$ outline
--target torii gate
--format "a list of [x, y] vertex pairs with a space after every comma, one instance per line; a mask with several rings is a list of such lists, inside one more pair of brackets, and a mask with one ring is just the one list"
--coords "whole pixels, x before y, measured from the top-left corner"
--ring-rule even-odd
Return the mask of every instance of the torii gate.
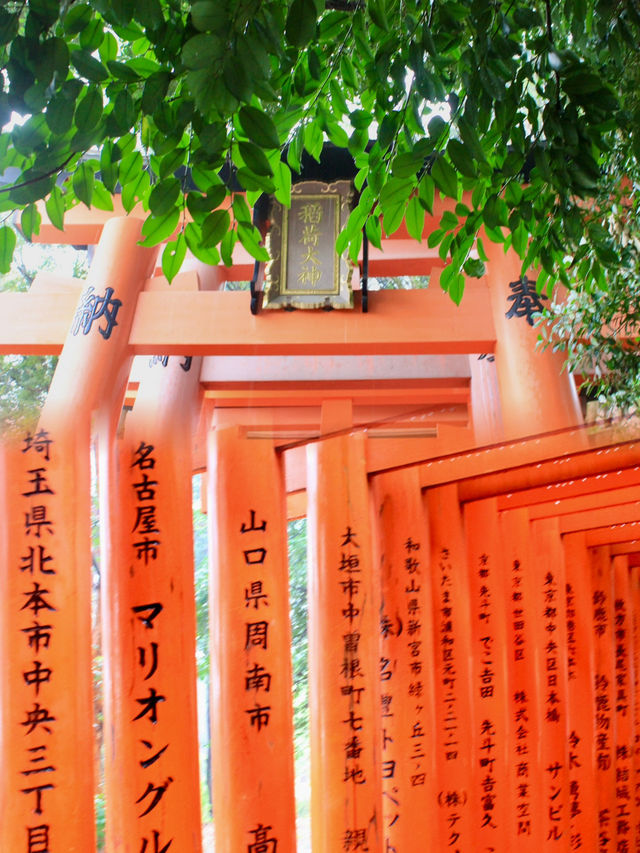
[[[73, 212], [63, 238], [75, 244], [99, 242], [86, 284], [40, 275], [28, 294], [0, 294], [0, 351], [62, 355], [38, 428], [3, 451], [0, 653], [0, 744], [4, 767], [0, 788], [0, 849], [20, 853], [62, 853], [94, 850], [91, 716], [89, 448], [92, 434], [98, 440], [104, 613], [107, 851], [158, 853], [201, 850], [195, 715], [194, 626], [191, 527], [191, 474], [207, 470], [210, 531], [213, 779], [217, 853], [294, 853], [295, 836], [285, 519], [306, 512], [310, 523], [309, 620], [313, 853], [524, 849], [632, 850], [640, 841], [636, 747], [640, 664], [637, 434], [583, 429], [574, 387], [555, 354], [534, 349], [536, 333], [524, 322], [506, 319], [508, 283], [519, 278], [518, 258], [493, 247], [486, 280], [470, 285], [459, 310], [436, 286], [438, 261], [429, 250], [400, 236], [385, 242], [385, 257], [371, 257], [371, 272], [431, 273], [428, 291], [373, 293], [369, 311], [250, 315], [246, 293], [219, 291], [220, 270], [188, 270], [169, 287], [154, 270], [155, 252], [138, 246], [140, 220]], [[232, 276], [248, 278], [239, 249]], [[471, 354], [495, 353], [495, 364], [466, 358]], [[145, 355], [147, 363], [132, 370], [133, 355]], [[151, 356], [170, 356], [166, 365], [148, 363]]]

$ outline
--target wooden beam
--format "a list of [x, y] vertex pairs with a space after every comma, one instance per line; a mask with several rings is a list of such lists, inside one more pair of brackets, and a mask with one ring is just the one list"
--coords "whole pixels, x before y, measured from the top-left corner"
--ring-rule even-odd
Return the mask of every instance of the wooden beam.
[[[350, 311], [266, 311], [256, 316], [250, 315], [248, 294], [243, 292], [162, 292], [145, 291], [140, 294], [129, 342], [132, 353], [143, 355], [194, 355], [401, 354], [492, 352], [495, 347], [495, 334], [489, 311], [485, 285], [478, 283], [469, 287], [461, 306], [457, 307], [437, 286], [415, 291], [381, 291], [371, 296], [369, 313], [365, 314], [358, 307]], [[60, 352], [75, 311], [76, 297], [73, 293], [0, 293], [0, 353], [56, 354]]]

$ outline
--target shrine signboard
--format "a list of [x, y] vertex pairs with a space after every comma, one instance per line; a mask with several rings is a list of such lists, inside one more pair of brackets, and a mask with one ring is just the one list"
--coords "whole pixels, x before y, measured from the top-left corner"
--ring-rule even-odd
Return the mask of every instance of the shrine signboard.
[[305, 182], [293, 186], [290, 209], [273, 199], [269, 215], [271, 226], [267, 238], [267, 243], [272, 259], [266, 268], [264, 308], [353, 308], [351, 281], [354, 268], [346, 255], [339, 255], [335, 248], [336, 238], [345, 225], [351, 209], [353, 191], [350, 182], [343, 181], [328, 185], [318, 182]]

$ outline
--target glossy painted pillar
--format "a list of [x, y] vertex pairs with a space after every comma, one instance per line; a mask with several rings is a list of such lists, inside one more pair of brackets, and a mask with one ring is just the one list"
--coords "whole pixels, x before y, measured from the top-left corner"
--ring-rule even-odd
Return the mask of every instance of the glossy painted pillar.
[[447, 485], [428, 489], [424, 496], [430, 535], [430, 570], [435, 618], [434, 623], [434, 667], [436, 690], [436, 725], [433, 741], [436, 757], [440, 840], [441, 848], [459, 853], [471, 849], [477, 829], [472, 822], [472, 798], [478, 794], [472, 790], [472, 774], [477, 755], [479, 733], [476, 729], [476, 702], [471, 690], [471, 619], [467, 556], [456, 485]]
[[533, 614], [539, 626], [541, 694], [542, 708], [540, 751], [542, 762], [542, 776], [540, 780], [542, 791], [541, 813], [538, 817], [543, 827], [543, 850], [554, 850], [567, 844], [569, 837], [569, 733], [566, 643], [566, 584], [562, 544], [557, 518], [531, 522], [531, 540], [534, 550], [533, 570], [536, 608]]
[[595, 690], [595, 650], [592, 621], [593, 599], [591, 584], [586, 582], [591, 570], [589, 555], [584, 532], [563, 535], [566, 572], [567, 665], [569, 714], [569, 835], [584, 853], [594, 853], [598, 848], [598, 792], [594, 780], [594, 765], [596, 734], [594, 722]]
[[637, 822], [639, 806], [633, 795], [634, 745], [635, 728], [637, 724], [633, 699], [634, 679], [632, 606], [628, 555], [619, 555], [612, 558], [612, 566], [614, 577], [614, 616], [615, 666], [614, 691], [616, 726], [616, 786], [615, 790], [617, 849], [633, 851], [634, 843], [634, 827]]
[[381, 593], [380, 688], [383, 694], [390, 697], [389, 712], [383, 719], [382, 744], [383, 823], [385, 850], [421, 853], [426, 849], [439, 849], [436, 766], [431, 737], [435, 727], [435, 706], [433, 662], [433, 619], [432, 596], [429, 572], [429, 541], [417, 469], [412, 468], [373, 477], [374, 510], [373, 517], [376, 562], [380, 573]]
[[541, 679], [539, 675], [544, 658], [542, 646], [535, 571], [535, 552], [531, 540], [529, 516], [526, 507], [501, 513], [500, 522], [505, 583], [508, 594], [508, 610], [509, 640], [508, 644], [510, 684], [509, 696], [512, 732], [509, 779], [513, 810], [509, 817], [509, 844], [506, 848], [529, 853], [539, 853], [543, 838], [542, 760], [539, 747], [543, 720]]
[[365, 459], [365, 439], [361, 433], [324, 439], [307, 447], [309, 581], [308, 585], [309, 619], [309, 700], [311, 751], [312, 850], [316, 853], [349, 853], [362, 850], [380, 853], [383, 849], [380, 748], [382, 727], [395, 709], [380, 686], [380, 628], [379, 591], [372, 559], [368, 493]]
[[595, 732], [595, 757], [593, 778], [597, 793], [598, 833], [598, 849], [601, 853], [615, 847], [616, 831], [615, 777], [616, 767], [615, 707], [614, 703], [615, 687], [614, 660], [614, 580], [608, 546], [589, 549], [591, 602], [590, 612], [595, 661], [593, 724]]
[[208, 447], [210, 562], [211, 701], [213, 801], [217, 853], [277, 853], [295, 853], [295, 825], [291, 657], [285, 503], [281, 464], [270, 441], [241, 438], [236, 428], [211, 431]]
[[[8, 502], [6, 552], [8, 560], [1, 568], [7, 598], [28, 605], [10, 613], [0, 626], [0, 670], [11, 674], [8, 682], [3, 681], [0, 718], [3, 770], [0, 776], [0, 850], [21, 853], [89, 853], [95, 846], [91, 621], [91, 557], [90, 432], [92, 412], [119, 404], [110, 393], [120, 371], [128, 375], [127, 355], [128, 337], [139, 289], [152, 270], [155, 252], [138, 246], [141, 222], [134, 220], [114, 220], [105, 228], [50, 388], [38, 428], [24, 437], [17, 459], [10, 463], [4, 500]], [[27, 655], [30, 668], [15, 667]]]
[[515, 797], [509, 782], [510, 761], [515, 726], [511, 725], [511, 707], [506, 614], [508, 601], [501, 541], [497, 499], [469, 502], [464, 509], [471, 601], [471, 634], [473, 658], [472, 673], [472, 688], [476, 710], [474, 722], [477, 745], [473, 769], [472, 813], [475, 836], [480, 849], [507, 849], [509, 844], [509, 822], [514, 810]]
[[200, 359], [187, 360], [171, 356], [166, 366], [152, 362], [142, 374], [133, 412], [126, 416], [123, 436], [117, 441], [117, 470], [109, 485], [103, 482], [102, 499], [109, 508], [109, 522], [103, 532], [102, 587], [105, 703], [104, 708], [105, 757], [106, 849], [110, 853], [135, 853], [167, 849], [183, 849], [198, 853], [201, 848], [200, 801], [196, 699], [195, 630], [191, 444], [199, 384]]
[[514, 294], [508, 285], [520, 279], [521, 262], [514, 250], [510, 249], [505, 254], [503, 245], [485, 239], [484, 244], [488, 258], [487, 273], [497, 341], [495, 355], [495, 362], [502, 405], [502, 419], [506, 438], [519, 437], [578, 425], [583, 422], [576, 390], [571, 376], [563, 367], [563, 355], [537, 346], [539, 331], [528, 323], [525, 317], [506, 317], [513, 303], [508, 298]]

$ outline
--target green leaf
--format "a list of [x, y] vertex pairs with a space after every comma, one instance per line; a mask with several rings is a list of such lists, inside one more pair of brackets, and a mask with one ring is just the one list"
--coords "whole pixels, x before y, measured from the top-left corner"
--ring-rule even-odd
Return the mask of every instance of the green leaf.
[[252, 216], [251, 211], [244, 197], [239, 194], [234, 194], [232, 204], [232, 208], [235, 220], [238, 222], [242, 222], [248, 224], [252, 224]]
[[65, 32], [69, 35], [75, 35], [81, 32], [88, 24], [91, 19], [93, 11], [88, 3], [78, 3], [68, 6], [63, 21]]
[[202, 2], [193, 3], [191, 9], [191, 15], [193, 24], [196, 29], [202, 32], [219, 30], [228, 24], [228, 12], [225, 4], [215, 0], [202, 0]]
[[478, 258], [468, 258], [463, 267], [465, 273], [470, 277], [481, 278], [485, 273], [486, 270], [484, 262]]
[[166, 240], [175, 230], [178, 224], [181, 210], [176, 207], [171, 210], [160, 217], [149, 216], [142, 225], [142, 235], [144, 239], [139, 241], [139, 245], [150, 247], [158, 244]]
[[135, 179], [144, 169], [142, 154], [138, 151], [133, 151], [122, 159], [119, 170], [120, 182], [123, 187]]
[[237, 172], [237, 178], [242, 187], [248, 191], [257, 191], [270, 193], [274, 193], [276, 188], [274, 181], [269, 177], [257, 175], [247, 168], [240, 168]]
[[406, 206], [406, 202], [402, 201], [383, 208], [383, 221], [385, 233], [389, 236], [397, 231], [401, 224], [405, 215]]
[[141, 103], [142, 112], [146, 114], [152, 114], [165, 97], [167, 93], [170, 81], [170, 75], [166, 72], [157, 72], [148, 77], [144, 85]]
[[157, 30], [164, 22], [162, 6], [158, 0], [136, 0], [134, 12], [135, 19], [151, 30]]
[[449, 163], [442, 157], [438, 157], [434, 162], [431, 169], [431, 175], [437, 187], [447, 196], [456, 199], [458, 192], [458, 179], [455, 171]]
[[292, 180], [291, 171], [287, 165], [281, 161], [277, 161], [274, 172], [276, 181], [276, 188], [275, 195], [277, 200], [286, 207], [291, 207], [291, 194]]
[[433, 213], [433, 208], [435, 192], [435, 185], [432, 177], [425, 174], [421, 179], [418, 190], [418, 197], [422, 205], [429, 213]]
[[4, 274], [10, 271], [14, 251], [16, 243], [16, 235], [14, 230], [8, 226], [2, 226], [0, 229], [0, 273]]
[[389, 32], [389, 23], [385, 11], [383, 0], [367, 0], [367, 11], [373, 23], [381, 29]]
[[201, 245], [205, 248], [211, 247], [219, 243], [228, 231], [230, 226], [230, 216], [228, 210], [224, 209], [216, 209], [206, 218], [202, 224], [201, 229], [202, 234]]
[[245, 106], [240, 109], [239, 118], [242, 128], [250, 140], [263, 148], [278, 148], [280, 143], [277, 131], [273, 121], [264, 111], [252, 106]]
[[420, 202], [419, 197], [414, 195], [410, 198], [405, 215], [407, 230], [411, 237], [421, 242], [424, 227], [425, 215], [425, 211]]
[[41, 221], [41, 216], [35, 204], [32, 203], [25, 207], [21, 214], [21, 229], [25, 237], [28, 241], [32, 240], [33, 234], [38, 234], [39, 232]]
[[238, 238], [238, 236], [235, 230], [229, 230], [224, 236], [221, 242], [220, 249], [222, 260], [225, 266], [231, 267], [233, 263], [233, 249]]
[[470, 177], [476, 177], [477, 171], [473, 159], [465, 146], [458, 140], [454, 139], [450, 139], [447, 146], [447, 153], [457, 170], [463, 175]]
[[314, 0], [293, 0], [288, 12], [285, 28], [287, 39], [292, 46], [296, 47], [305, 47], [315, 37], [317, 22], [317, 12]]
[[239, 141], [238, 148], [242, 159], [249, 169], [257, 175], [262, 175], [268, 177], [273, 176], [273, 171], [265, 154], [258, 146], [251, 142]]
[[52, 224], [59, 230], [64, 231], [64, 214], [65, 210], [63, 194], [57, 186], [54, 186], [49, 198], [45, 201], [45, 208], [48, 216]]
[[81, 162], [76, 169], [73, 175], [72, 184], [74, 192], [77, 198], [84, 203], [87, 207], [91, 207], [91, 203], [95, 178], [93, 169], [88, 162]]
[[184, 231], [180, 233], [175, 241], [169, 241], [166, 245], [163, 251], [161, 264], [163, 272], [168, 281], [171, 283], [179, 271], [186, 255], [187, 243]]
[[381, 222], [379, 217], [374, 215], [369, 217], [366, 222], [365, 227], [366, 234], [368, 239], [372, 245], [381, 250], [382, 246], [381, 242], [382, 234]]
[[254, 226], [250, 226], [242, 222], [238, 222], [238, 236], [240, 241], [243, 246], [249, 253], [254, 258], [259, 261], [265, 262], [270, 260], [270, 256], [266, 248], [260, 245], [261, 236], [259, 230]]
[[152, 214], [156, 217], [162, 217], [174, 207], [181, 193], [181, 186], [179, 180], [175, 178], [167, 178], [157, 183], [150, 192], [148, 203]]
[[227, 56], [223, 66], [223, 79], [225, 87], [231, 95], [239, 101], [247, 101], [251, 98], [254, 88], [253, 78], [249, 68], [249, 64], [245, 56], [236, 54]]
[[150, 184], [150, 179], [147, 171], [142, 170], [137, 172], [133, 179], [122, 188], [121, 198], [123, 206], [129, 214], [137, 202], [144, 199], [149, 190]]
[[75, 105], [74, 101], [61, 95], [59, 95], [51, 99], [47, 107], [46, 114], [46, 121], [48, 126], [55, 135], [63, 136], [71, 128], [73, 121], [74, 109]]
[[390, 207], [394, 207], [399, 204], [405, 205], [415, 186], [415, 181], [408, 178], [403, 178], [391, 177], [383, 187], [380, 194], [380, 205], [384, 214]]
[[220, 253], [216, 248], [204, 249], [201, 244], [201, 231], [196, 223], [188, 223], [184, 231], [188, 248], [196, 258], [204, 263], [213, 266], [220, 264]]
[[102, 117], [103, 107], [102, 90], [97, 87], [89, 87], [86, 92], [85, 96], [78, 102], [75, 113], [75, 121], [76, 127], [80, 130], [88, 130], [94, 128], [98, 123]]
[[320, 156], [322, 151], [324, 139], [322, 130], [317, 122], [313, 121], [305, 126], [304, 131], [304, 146], [311, 156], [318, 162], [320, 162]]
[[187, 41], [182, 50], [182, 61], [187, 68], [195, 70], [204, 69], [209, 69], [224, 56], [226, 48], [224, 42], [216, 36], [211, 34], [200, 33]]
[[448, 291], [450, 297], [456, 305], [460, 305], [464, 293], [465, 285], [465, 276], [459, 272], [452, 276], [449, 282]]
[[101, 62], [86, 51], [76, 50], [71, 53], [70, 61], [81, 76], [92, 82], [103, 82], [109, 78], [109, 72]]
[[108, 190], [101, 181], [95, 181], [93, 186], [92, 205], [100, 210], [111, 211], [114, 209], [112, 194]]

